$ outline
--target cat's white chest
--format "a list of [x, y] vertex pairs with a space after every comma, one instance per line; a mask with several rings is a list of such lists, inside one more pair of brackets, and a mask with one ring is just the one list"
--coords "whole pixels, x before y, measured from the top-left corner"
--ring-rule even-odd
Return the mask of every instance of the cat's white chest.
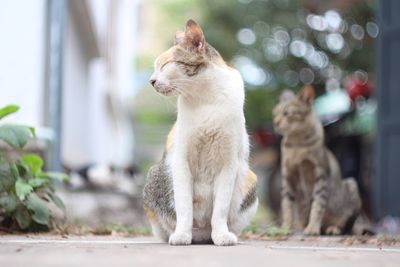
[[214, 181], [216, 177], [221, 171], [221, 169], [228, 159], [230, 150], [231, 137], [222, 129], [210, 126], [211, 127], [198, 127], [191, 133], [188, 139], [187, 149], [187, 160], [192, 178], [193, 182], [193, 219], [194, 227], [203, 228], [210, 224], [212, 214], [214, 187]]
[[194, 226], [202, 228], [209, 224], [211, 219], [213, 203], [214, 184], [214, 180], [221, 170], [221, 168], [226, 157], [227, 150], [226, 146], [229, 145], [228, 137], [221, 129], [209, 128], [205, 128], [199, 127], [191, 137], [188, 152], [188, 162], [193, 181], [193, 208]]
[[220, 129], [215, 129], [213, 128], [209, 129], [201, 127], [194, 132], [189, 138], [187, 154], [187, 158], [190, 170], [194, 181], [201, 181], [211, 183], [214, 177], [220, 170], [223, 165], [224, 161], [228, 156], [229, 137]]

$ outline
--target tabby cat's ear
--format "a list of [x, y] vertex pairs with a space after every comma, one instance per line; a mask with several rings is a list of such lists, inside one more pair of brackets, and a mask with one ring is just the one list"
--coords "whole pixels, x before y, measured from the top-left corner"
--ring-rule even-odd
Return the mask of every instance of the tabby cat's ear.
[[312, 104], [313, 100], [314, 100], [315, 94], [314, 88], [310, 85], [305, 85], [302, 90], [299, 92], [298, 97], [299, 99], [308, 104]]
[[205, 47], [205, 38], [201, 28], [200, 27], [196, 22], [191, 19], [187, 21], [186, 26], [184, 37], [181, 43], [184, 47], [189, 49], [189, 50], [201, 52], [204, 51]]
[[286, 102], [295, 98], [295, 94], [293, 93], [294, 92], [288, 89], [286, 89], [280, 94], [279, 101], [282, 102]]

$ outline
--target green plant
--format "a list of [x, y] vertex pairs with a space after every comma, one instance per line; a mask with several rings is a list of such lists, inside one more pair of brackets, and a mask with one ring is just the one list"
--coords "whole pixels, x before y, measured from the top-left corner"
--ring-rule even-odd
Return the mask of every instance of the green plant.
[[290, 235], [290, 230], [287, 228], [285, 228], [273, 226], [271, 227], [269, 227], [265, 233], [265, 235], [270, 236], [286, 236]]
[[146, 236], [151, 235], [151, 230], [148, 228], [135, 228], [118, 224], [109, 224], [107, 225], [101, 225], [90, 231], [92, 234], [99, 235], [110, 235], [114, 233], [115, 233], [126, 236]]
[[[61, 199], [55, 195], [54, 181], [63, 182], [67, 181], [68, 177], [64, 174], [51, 172], [44, 172], [42, 169], [44, 163], [41, 157], [35, 154], [24, 154], [21, 156], [11, 156], [6, 153], [0, 151], [0, 226], [11, 229], [36, 231], [37, 230], [48, 230], [51, 226], [53, 217], [49, 208], [51, 204], [53, 204], [64, 211], [65, 207]], [[6, 124], [0, 125], [0, 139], [16, 150], [22, 150], [30, 138], [35, 137], [35, 132], [34, 128], [22, 125]], [[18, 111], [20, 107], [11, 105], [0, 109], [0, 120], [9, 115]]]

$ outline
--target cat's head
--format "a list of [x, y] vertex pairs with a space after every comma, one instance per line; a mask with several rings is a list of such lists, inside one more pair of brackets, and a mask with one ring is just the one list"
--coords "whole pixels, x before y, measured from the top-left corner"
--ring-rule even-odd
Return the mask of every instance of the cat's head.
[[303, 132], [313, 126], [314, 120], [313, 122], [312, 104], [315, 94], [314, 90], [312, 86], [306, 86], [296, 95], [292, 91], [286, 90], [281, 94], [279, 103], [275, 107], [273, 111], [273, 121], [275, 130], [279, 133], [283, 135], [288, 135], [295, 134]]
[[164, 95], [169, 95], [190, 94], [189, 90], [204, 79], [202, 76], [209, 66], [211, 62], [218, 63], [224, 62], [216, 50], [206, 43], [204, 35], [202, 30], [198, 24], [192, 20], [187, 20], [185, 32], [177, 32], [175, 38], [175, 45], [161, 54], [156, 60], [154, 66], [154, 72], [151, 77], [149, 82], [158, 92]]

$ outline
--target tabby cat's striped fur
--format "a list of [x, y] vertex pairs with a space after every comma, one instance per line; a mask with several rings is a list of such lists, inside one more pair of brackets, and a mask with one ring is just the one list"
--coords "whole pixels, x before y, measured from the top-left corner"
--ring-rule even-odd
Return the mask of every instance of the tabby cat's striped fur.
[[291, 92], [285, 91], [281, 96], [280, 103], [274, 108], [274, 127], [283, 137], [281, 148], [282, 156], [282, 199], [281, 206], [283, 227], [304, 229], [303, 233], [309, 235], [318, 235], [322, 232], [329, 234], [342, 234], [350, 230], [361, 209], [361, 202], [356, 182], [353, 178], [342, 179], [339, 166], [333, 154], [325, 147], [323, 129], [321, 123], [312, 110], [312, 103], [314, 96], [314, 89], [310, 86], [306, 86], [297, 97]]

